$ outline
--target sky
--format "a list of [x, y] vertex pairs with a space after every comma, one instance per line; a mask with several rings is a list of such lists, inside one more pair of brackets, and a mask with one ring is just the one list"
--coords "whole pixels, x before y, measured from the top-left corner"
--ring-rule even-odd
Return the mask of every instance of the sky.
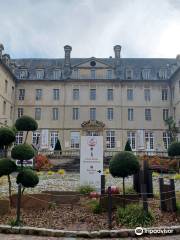
[[122, 45], [121, 57], [158, 57], [175, 58], [177, 54], [180, 54], [180, 0], [0, 0], [0, 42], [5, 46], [5, 52], [10, 54], [12, 58], [64, 58], [64, 51], [63, 47], [68, 44], [72, 46], [71, 57], [105, 57], [114, 56], [113, 46], [117, 44]]

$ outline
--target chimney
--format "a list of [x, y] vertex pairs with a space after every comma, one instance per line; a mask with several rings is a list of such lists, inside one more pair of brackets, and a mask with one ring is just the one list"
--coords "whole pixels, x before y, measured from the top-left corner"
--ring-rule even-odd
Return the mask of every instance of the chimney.
[[68, 45], [66, 45], [65, 47], [64, 45], [65, 56], [64, 65], [70, 65], [70, 56], [72, 49], [72, 47]]
[[115, 59], [120, 59], [121, 47], [120, 45], [115, 45], [114, 48], [115, 55]]
[[0, 42], [0, 59], [2, 59], [2, 53], [4, 49], [3, 43], [2, 45]]

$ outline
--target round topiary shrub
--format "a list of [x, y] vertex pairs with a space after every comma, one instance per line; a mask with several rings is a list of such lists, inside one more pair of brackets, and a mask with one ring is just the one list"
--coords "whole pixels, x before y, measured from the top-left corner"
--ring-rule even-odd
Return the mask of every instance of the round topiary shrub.
[[30, 169], [25, 169], [19, 173], [16, 180], [16, 183], [19, 184], [21, 183], [23, 187], [27, 188], [31, 187], [32, 188], [36, 186], [39, 182], [39, 179], [37, 173]]
[[13, 130], [7, 127], [1, 127], [0, 130], [0, 147], [7, 146], [8, 146], [13, 142], [15, 141], [15, 134]]
[[13, 159], [22, 160], [20, 161], [24, 160], [28, 160], [33, 158], [35, 154], [35, 152], [31, 145], [27, 144], [18, 144], [20, 145], [16, 145], [12, 150], [11, 152], [11, 156]]
[[16, 121], [15, 126], [18, 131], [33, 131], [37, 130], [38, 126], [37, 122], [31, 117], [29, 116], [23, 116], [19, 118]]
[[180, 156], [180, 142], [173, 142], [169, 145], [168, 150], [168, 155], [171, 156]]
[[4, 159], [0, 159], [0, 177], [1, 177], [5, 175], [10, 175], [11, 173], [16, 171], [17, 169], [17, 167], [14, 161], [8, 158], [2, 158]]
[[111, 158], [109, 166], [110, 173], [111, 173], [113, 177], [120, 177], [124, 178], [131, 175], [135, 174], [139, 169], [140, 167], [138, 159], [132, 152], [125, 151], [118, 153]]

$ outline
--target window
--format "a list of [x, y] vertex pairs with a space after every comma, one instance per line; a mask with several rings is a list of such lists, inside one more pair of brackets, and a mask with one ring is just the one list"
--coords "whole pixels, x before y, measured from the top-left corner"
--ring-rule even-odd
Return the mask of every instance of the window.
[[147, 121], [151, 121], [151, 109], [145, 109], [145, 120]]
[[80, 133], [78, 132], [71, 132], [71, 148], [78, 148], [79, 150], [80, 144]]
[[22, 108], [18, 108], [18, 118], [22, 116], [23, 116], [24, 112], [24, 109]]
[[79, 108], [73, 108], [73, 120], [78, 120], [79, 118]]
[[106, 145], [107, 149], [110, 149], [115, 148], [115, 131], [106, 131]]
[[15, 145], [22, 144], [23, 142], [23, 132], [21, 131], [16, 134]]
[[167, 77], [167, 69], [163, 68], [159, 70], [159, 78], [162, 79], [166, 79]]
[[96, 119], [96, 108], [90, 108], [90, 120], [91, 120], [95, 121]]
[[6, 101], [3, 101], [3, 115], [7, 114], [6, 113]]
[[10, 110], [10, 118], [12, 121], [13, 113], [13, 107], [11, 105]]
[[107, 99], [108, 101], [112, 101], [113, 99], [113, 89], [107, 89]]
[[145, 132], [145, 136], [146, 146], [146, 150], [154, 150], [154, 136], [153, 132]]
[[150, 93], [150, 89], [144, 89], [144, 97], [145, 101], [150, 101], [151, 99]]
[[168, 109], [163, 109], [163, 119], [164, 121], [168, 119], [169, 111]]
[[25, 89], [19, 89], [19, 100], [24, 100], [25, 96]]
[[52, 115], [53, 119], [54, 120], [58, 120], [59, 116], [59, 113], [58, 108], [54, 108], [52, 109], [52, 113], [53, 117]]
[[8, 81], [6, 79], [5, 81], [5, 93], [7, 93], [8, 85]]
[[55, 78], [56, 80], [61, 78], [61, 70], [59, 69], [55, 69], [53, 73], [54, 80]]
[[128, 133], [127, 131], [127, 137], [132, 149], [132, 150], [136, 150], [136, 133], [134, 132], [129, 131]]
[[96, 100], [96, 89], [90, 89], [90, 100]]
[[35, 120], [41, 120], [41, 108], [35, 108]]
[[55, 100], [59, 100], [60, 97], [60, 93], [59, 89], [53, 89], [53, 99]]
[[97, 131], [87, 131], [86, 134], [86, 136], [99, 136], [101, 134]]
[[40, 143], [40, 139], [41, 135], [39, 131], [36, 131], [32, 133], [32, 144], [37, 145], [41, 144]]
[[112, 79], [112, 71], [113, 70], [109, 69], [107, 71], [107, 79]]
[[54, 131], [50, 132], [50, 143], [52, 148], [54, 149], [55, 147], [55, 145], [58, 139], [58, 132], [57, 131]]
[[131, 80], [133, 75], [133, 71], [130, 69], [126, 69], [126, 79]]
[[171, 137], [169, 132], [163, 132], [163, 141], [165, 149], [168, 149], [169, 144], [170, 146], [171, 141]]
[[19, 78], [22, 79], [27, 78], [28, 74], [28, 73], [27, 69], [21, 69], [19, 73]]
[[79, 100], [79, 89], [73, 89], [73, 100]]
[[41, 100], [42, 96], [42, 89], [36, 89], [36, 100]]
[[174, 99], [175, 87], [172, 87], [172, 99]]
[[11, 98], [13, 101], [14, 97], [14, 86], [12, 86]]
[[91, 69], [91, 79], [96, 79], [96, 70], [95, 69]]
[[113, 108], [108, 108], [107, 111], [107, 119], [111, 121], [112, 119], [113, 121]]
[[133, 121], [134, 119], [134, 112], [132, 108], [128, 108], [128, 121]]
[[132, 101], [133, 99], [133, 89], [127, 89], [127, 99], [128, 101]]
[[149, 69], [143, 69], [142, 72], [142, 79], [147, 80], [151, 79], [150, 78], [150, 74], [151, 70]]
[[168, 99], [168, 89], [162, 89], [162, 100], [165, 101]]
[[36, 78], [39, 79], [43, 79], [44, 77], [44, 70], [42, 69], [37, 69], [36, 72]]

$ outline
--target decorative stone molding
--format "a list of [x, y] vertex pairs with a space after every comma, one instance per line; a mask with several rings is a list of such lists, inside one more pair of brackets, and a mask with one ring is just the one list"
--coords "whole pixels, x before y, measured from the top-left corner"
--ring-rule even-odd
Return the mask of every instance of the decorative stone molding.
[[84, 121], [81, 125], [81, 126], [83, 129], [83, 130], [87, 131], [87, 130], [102, 131], [104, 129], [105, 125], [103, 122], [95, 120], [94, 121], [92, 120], [87, 120], [89, 121]]

